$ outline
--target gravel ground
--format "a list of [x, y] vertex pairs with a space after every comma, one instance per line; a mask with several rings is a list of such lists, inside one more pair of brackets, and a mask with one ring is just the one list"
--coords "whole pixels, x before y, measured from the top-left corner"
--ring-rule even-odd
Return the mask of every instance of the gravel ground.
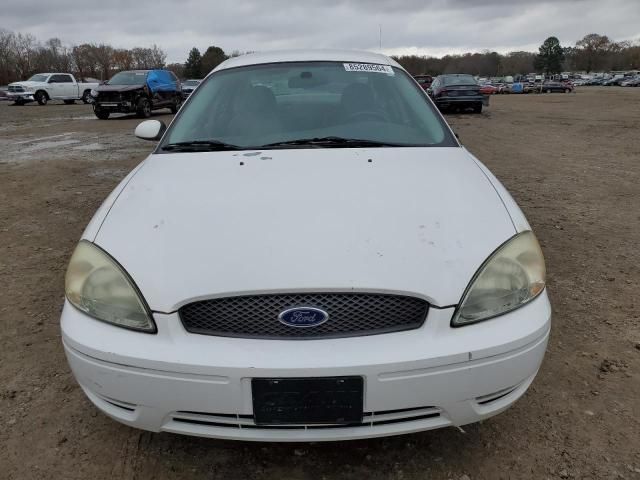
[[640, 330], [638, 289], [640, 282], [640, 88], [586, 88], [574, 94], [498, 96], [484, 113], [447, 116], [463, 143], [492, 169], [520, 203], [541, 241], [548, 263], [548, 283], [554, 309], [554, 323], [549, 349], [540, 373], [528, 393], [511, 410], [480, 424], [385, 439], [325, 444], [247, 444], [138, 431], [116, 423], [96, 411], [82, 393], [70, 373], [61, 346], [58, 321], [63, 297], [63, 279], [66, 263], [84, 227], [107, 194], [153, 147], [132, 136], [137, 119], [128, 117], [99, 122], [85, 105], [12, 106], [0, 102], [0, 379], [0, 478], [17, 479], [65, 478], [187, 479], [191, 478], [250, 479], [540, 479], [551, 478], [640, 479]]

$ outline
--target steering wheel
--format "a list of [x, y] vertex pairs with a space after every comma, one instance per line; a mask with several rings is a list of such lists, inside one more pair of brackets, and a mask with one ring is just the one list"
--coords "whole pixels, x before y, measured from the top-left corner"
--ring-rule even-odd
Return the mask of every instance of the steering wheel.
[[387, 120], [385, 115], [378, 111], [358, 111], [360, 112], [355, 112], [347, 116], [347, 121], [355, 121], [361, 119], [363, 120], [370, 119], [385, 121]]

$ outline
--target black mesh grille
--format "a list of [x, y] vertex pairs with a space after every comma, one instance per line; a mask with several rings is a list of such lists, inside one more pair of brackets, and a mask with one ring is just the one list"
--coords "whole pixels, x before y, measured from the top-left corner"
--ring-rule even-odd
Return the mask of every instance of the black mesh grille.
[[[221, 336], [228, 336], [248, 338], [331, 338], [378, 334], [419, 328], [425, 320], [429, 305], [426, 301], [415, 297], [383, 294], [357, 293], [293, 293], [229, 297], [196, 302], [183, 306], [178, 312], [186, 330], [192, 333]], [[291, 327], [280, 322], [277, 317], [282, 311], [294, 307], [315, 307], [326, 311], [330, 317], [327, 322], [315, 327], [305, 328]]]
[[105, 92], [99, 92], [98, 96], [98, 100], [101, 102], [119, 102], [123, 99], [121, 93], [117, 92], [107, 91], [103, 91]]

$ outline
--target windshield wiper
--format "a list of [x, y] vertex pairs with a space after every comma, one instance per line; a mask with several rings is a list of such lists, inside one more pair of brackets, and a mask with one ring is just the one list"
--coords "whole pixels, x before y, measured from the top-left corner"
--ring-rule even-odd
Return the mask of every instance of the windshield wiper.
[[333, 136], [321, 137], [298, 139], [267, 144], [255, 148], [260, 149], [275, 147], [288, 147], [309, 146], [318, 148], [335, 147], [349, 147], [353, 148], [364, 147], [395, 147], [404, 145], [394, 143], [362, 139], [348, 138]]
[[195, 140], [193, 141], [188, 141], [172, 143], [163, 146], [160, 150], [167, 151], [191, 152], [210, 151], [239, 150], [244, 148], [216, 140]]

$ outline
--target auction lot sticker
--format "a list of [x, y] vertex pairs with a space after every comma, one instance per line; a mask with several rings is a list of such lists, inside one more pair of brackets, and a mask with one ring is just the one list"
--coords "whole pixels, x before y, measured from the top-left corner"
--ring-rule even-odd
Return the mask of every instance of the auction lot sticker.
[[344, 63], [344, 67], [346, 71], [357, 72], [365, 72], [382, 73], [390, 75], [394, 75], [393, 67], [386, 65], [373, 64], [353, 63]]

